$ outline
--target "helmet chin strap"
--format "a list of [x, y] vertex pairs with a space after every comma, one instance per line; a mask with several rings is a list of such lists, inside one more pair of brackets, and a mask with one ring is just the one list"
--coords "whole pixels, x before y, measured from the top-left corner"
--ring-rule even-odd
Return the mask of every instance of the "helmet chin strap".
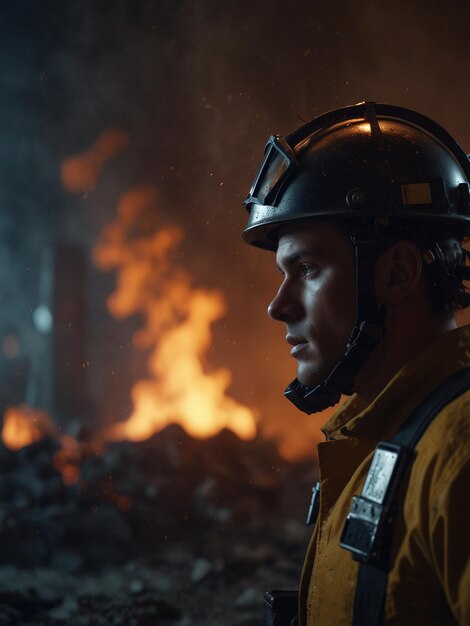
[[308, 414], [319, 412], [337, 403], [342, 394], [351, 395], [354, 391], [355, 378], [385, 334], [384, 324], [386, 311], [384, 307], [378, 308], [375, 291], [375, 267], [377, 255], [377, 235], [375, 221], [366, 220], [354, 224], [351, 239], [355, 249], [356, 299], [356, 321], [343, 356], [324, 381], [315, 387], [306, 386], [296, 379], [289, 384], [285, 391], [285, 395], [297, 408]]

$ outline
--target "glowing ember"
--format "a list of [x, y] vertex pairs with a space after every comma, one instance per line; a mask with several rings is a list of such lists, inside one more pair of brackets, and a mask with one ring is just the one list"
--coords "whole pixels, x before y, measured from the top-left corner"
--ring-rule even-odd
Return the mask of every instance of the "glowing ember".
[[16, 450], [20, 449], [54, 433], [55, 429], [48, 415], [43, 411], [34, 409], [26, 405], [19, 407], [10, 407], [5, 411], [2, 432], [2, 440], [5, 446], [11, 449]]
[[66, 435], [61, 435], [60, 440], [62, 448], [54, 454], [53, 461], [54, 467], [61, 473], [64, 484], [69, 485], [77, 483], [80, 477], [80, 464], [83, 457], [83, 452], [82, 445], [73, 437]]
[[117, 219], [105, 229], [101, 241], [95, 251], [95, 262], [103, 270], [118, 269], [118, 288], [108, 301], [108, 307], [115, 316], [121, 318], [140, 312], [145, 316], [145, 326], [134, 338], [134, 344], [140, 348], [151, 349], [149, 367], [152, 378], [138, 382], [132, 389], [134, 409], [128, 421], [113, 426], [108, 434], [111, 439], [127, 438], [134, 440], [146, 439], [169, 423], [178, 422], [194, 437], [213, 436], [226, 426], [242, 438], [249, 439], [257, 433], [254, 412], [226, 395], [232, 376], [226, 368], [206, 373], [202, 363], [203, 356], [211, 345], [211, 325], [225, 314], [224, 297], [218, 292], [192, 288], [188, 274], [169, 259], [183, 237], [181, 230], [173, 226], [148, 229], [149, 221], [155, 218], [156, 191], [151, 187], [131, 191], [122, 198], [118, 206]]

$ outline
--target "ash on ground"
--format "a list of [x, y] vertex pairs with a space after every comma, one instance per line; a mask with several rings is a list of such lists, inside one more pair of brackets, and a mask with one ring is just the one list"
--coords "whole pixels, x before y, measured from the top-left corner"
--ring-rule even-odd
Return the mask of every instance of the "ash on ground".
[[170, 623], [176, 626], [261, 626], [264, 622], [264, 591], [275, 588], [296, 589], [309, 534], [304, 519], [316, 471], [313, 461], [291, 464], [280, 457], [273, 443], [261, 439], [245, 442], [226, 430], [210, 440], [198, 441], [191, 438], [180, 427], [171, 426], [145, 442], [120, 442], [80, 460], [80, 481], [67, 487], [53, 462], [60, 445], [52, 439], [44, 439], [16, 452], [0, 448], [0, 625], [151, 626]]

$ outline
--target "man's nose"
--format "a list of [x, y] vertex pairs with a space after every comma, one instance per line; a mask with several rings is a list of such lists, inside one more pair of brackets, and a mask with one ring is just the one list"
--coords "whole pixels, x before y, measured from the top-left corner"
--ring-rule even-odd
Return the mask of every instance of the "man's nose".
[[292, 288], [288, 282], [284, 282], [279, 289], [276, 295], [269, 305], [267, 310], [268, 314], [273, 320], [285, 322], [290, 322], [298, 320], [302, 313], [302, 306]]

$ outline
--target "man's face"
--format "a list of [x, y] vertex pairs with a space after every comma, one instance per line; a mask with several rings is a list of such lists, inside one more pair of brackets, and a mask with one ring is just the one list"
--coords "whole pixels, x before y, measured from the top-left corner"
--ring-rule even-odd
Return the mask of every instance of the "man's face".
[[285, 322], [287, 331], [286, 340], [291, 346], [291, 353], [298, 363], [297, 378], [305, 385], [314, 386], [322, 382], [330, 373], [345, 351], [346, 345], [355, 323], [355, 267], [352, 247], [339, 232], [332, 222], [319, 221], [288, 226], [281, 229], [276, 257], [277, 265], [284, 277], [278, 292], [268, 308], [268, 313], [272, 319]]

